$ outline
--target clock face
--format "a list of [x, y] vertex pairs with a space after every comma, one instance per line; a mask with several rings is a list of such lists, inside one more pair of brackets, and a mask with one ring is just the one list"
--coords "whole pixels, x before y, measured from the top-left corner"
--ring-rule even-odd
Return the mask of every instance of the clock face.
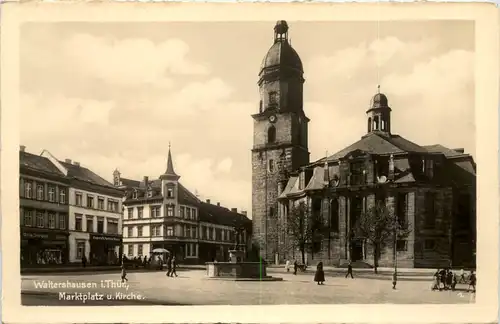
[[276, 116], [274, 115], [272, 115], [269, 117], [269, 121], [272, 123], [274, 123], [276, 120]]

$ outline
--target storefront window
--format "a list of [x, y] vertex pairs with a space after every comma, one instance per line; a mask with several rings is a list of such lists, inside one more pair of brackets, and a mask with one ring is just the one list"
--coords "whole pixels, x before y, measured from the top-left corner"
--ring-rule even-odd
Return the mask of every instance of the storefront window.
[[25, 198], [32, 198], [33, 196], [32, 182], [30, 181], [25, 181], [24, 186]]
[[31, 210], [24, 210], [24, 225], [27, 226], [32, 226], [33, 222], [33, 211]]
[[37, 199], [39, 200], [43, 200], [44, 198], [44, 189], [43, 185], [37, 185]]
[[82, 215], [80, 214], [75, 214], [75, 229], [76, 231], [80, 231], [84, 230], [82, 228]]
[[40, 211], [38, 211], [36, 212], [37, 216], [36, 215], [37, 222], [36, 220], [37, 227], [41, 227], [40, 228], [44, 227], [44, 213]]
[[85, 254], [85, 243], [84, 241], [81, 241], [77, 242], [77, 257], [78, 259], [82, 259]]
[[48, 191], [48, 197], [50, 202], [54, 202], [55, 200], [55, 187], [51, 186], [49, 186]]
[[48, 218], [49, 224], [49, 228], [54, 229], [56, 226], [56, 215], [53, 213], [49, 213]]

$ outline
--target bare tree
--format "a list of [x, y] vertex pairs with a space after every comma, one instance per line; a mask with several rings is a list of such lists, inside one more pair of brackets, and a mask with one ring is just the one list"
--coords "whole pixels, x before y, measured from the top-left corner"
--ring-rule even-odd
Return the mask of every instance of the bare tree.
[[291, 241], [291, 244], [301, 252], [302, 262], [305, 265], [305, 253], [309, 246], [315, 241], [319, 240], [322, 235], [322, 231], [325, 226], [321, 214], [310, 213], [305, 205], [301, 203], [297, 206], [293, 206], [287, 216], [286, 228], [285, 229]]
[[379, 201], [373, 206], [368, 209], [361, 216], [358, 220], [355, 226], [356, 236], [364, 238], [370, 242], [373, 248], [374, 266], [375, 273], [377, 273], [378, 265], [381, 249], [388, 244], [395, 244], [396, 240], [407, 237], [411, 231], [407, 223], [399, 220], [395, 214], [390, 212], [383, 202]]

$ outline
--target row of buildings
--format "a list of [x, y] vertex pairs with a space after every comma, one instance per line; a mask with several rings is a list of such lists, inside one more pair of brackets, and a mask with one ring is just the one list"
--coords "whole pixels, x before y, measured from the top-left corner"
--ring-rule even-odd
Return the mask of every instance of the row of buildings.
[[[409, 236], [386, 245], [379, 256], [381, 266], [393, 266], [396, 262], [403, 267], [474, 266], [476, 234], [476, 165], [473, 158], [461, 148], [451, 149], [441, 145], [419, 145], [393, 132], [392, 112], [387, 96], [379, 91], [374, 95], [366, 112], [366, 130], [359, 140], [330, 156], [311, 162], [309, 157], [308, 142], [309, 119], [304, 111], [303, 96], [304, 73], [301, 59], [288, 40], [288, 24], [284, 21], [278, 21], [274, 28], [274, 42], [262, 61], [259, 76], [260, 103], [258, 113], [252, 115], [254, 123], [252, 158], [252, 213], [254, 245], [259, 249], [262, 257], [272, 262], [282, 262], [287, 259], [300, 259], [291, 238], [277, 228], [285, 228], [289, 213], [293, 206], [304, 204], [309, 215], [322, 216], [328, 228], [321, 241], [310, 242], [305, 261], [311, 264], [321, 261], [326, 264], [341, 265], [351, 260], [374, 265], [372, 246], [365, 237], [357, 237], [354, 229], [362, 214], [377, 202], [384, 204], [391, 213], [411, 228]], [[331, 137], [342, 133], [342, 129], [332, 121]]]
[[91, 265], [110, 265], [119, 263], [123, 255], [132, 258], [148, 256], [154, 248], [165, 248], [175, 255], [180, 262], [199, 263], [228, 258], [228, 250], [234, 247], [236, 233], [240, 233], [241, 248], [245, 250], [251, 234], [251, 223], [245, 213], [200, 200], [179, 182], [179, 177], [174, 171], [171, 153], [169, 148], [167, 170], [159, 179], [138, 181], [122, 178], [117, 170], [113, 173], [114, 183], [109, 182], [79, 163], [68, 159], [59, 160], [46, 150], [39, 155], [26, 152], [26, 148], [22, 145], [19, 152], [20, 168], [19, 192], [20, 198], [20, 233], [21, 239], [20, 256], [22, 268], [50, 265], [81, 264], [83, 257]]

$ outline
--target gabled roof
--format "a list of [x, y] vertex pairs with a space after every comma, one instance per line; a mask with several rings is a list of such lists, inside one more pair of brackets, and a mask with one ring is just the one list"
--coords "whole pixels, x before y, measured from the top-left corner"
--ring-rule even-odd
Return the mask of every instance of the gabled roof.
[[455, 157], [464, 155], [464, 154], [448, 148], [440, 144], [433, 144], [435, 145], [430, 145], [424, 146], [428, 152], [435, 153], [440, 153], [444, 154], [446, 158]]
[[139, 181], [123, 178], [120, 177], [120, 181], [122, 185], [131, 188], [136, 188], [140, 187], [140, 183], [142, 183]]
[[318, 166], [314, 168], [313, 174], [310, 180], [305, 189], [306, 191], [309, 190], [319, 190], [325, 188], [324, 181], [325, 176], [324, 167], [320, 166]]
[[[390, 135], [372, 132], [364, 136], [358, 141], [354, 143], [334, 154], [328, 157], [328, 161], [335, 161], [349, 154], [349, 153], [357, 150], [366, 152], [370, 154], [384, 155], [416, 152], [421, 153], [429, 153], [426, 149], [406, 139], [401, 136], [392, 134]], [[316, 162], [324, 162], [324, 157]]]
[[87, 182], [97, 185], [105, 187], [115, 188], [112, 184], [98, 175], [87, 168], [79, 165], [75, 165], [67, 162], [59, 161], [68, 171], [68, 177]]
[[224, 207], [215, 205], [208, 203], [203, 202], [199, 202], [197, 205], [199, 210], [199, 220], [205, 222], [213, 223], [228, 226], [235, 226], [239, 227], [244, 226], [248, 226], [252, 222], [248, 217], [244, 215], [230, 210]]
[[281, 194], [278, 198], [286, 198], [287, 194], [288, 194], [291, 192], [295, 185], [298, 180], [298, 176], [291, 176], [289, 179], [285, 188]]
[[19, 151], [20, 168], [25, 168], [54, 175], [64, 177], [64, 175], [50, 160], [45, 157], [38, 155], [32, 154], [27, 152]]

